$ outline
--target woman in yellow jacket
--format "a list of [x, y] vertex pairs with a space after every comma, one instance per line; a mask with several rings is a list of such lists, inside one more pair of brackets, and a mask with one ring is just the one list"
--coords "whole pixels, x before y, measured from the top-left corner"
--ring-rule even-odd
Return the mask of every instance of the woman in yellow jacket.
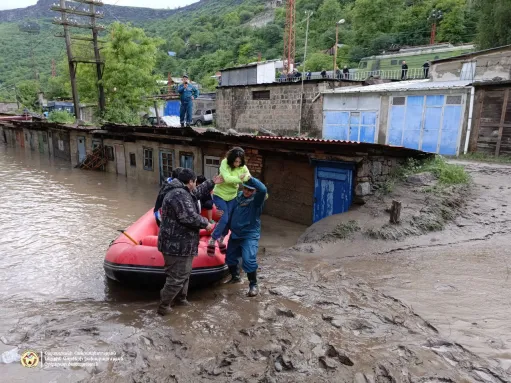
[[216, 185], [213, 192], [213, 200], [217, 209], [223, 211], [223, 215], [216, 225], [208, 245], [207, 252], [209, 256], [214, 256], [216, 242], [218, 242], [219, 249], [222, 254], [226, 254], [226, 245], [224, 242], [224, 238], [227, 234], [229, 230], [229, 223], [231, 214], [235, 206], [237, 194], [239, 189], [239, 185], [247, 181], [251, 176], [249, 171], [245, 163], [245, 153], [243, 149], [239, 147], [235, 147], [230, 150], [222, 161], [220, 167], [220, 175], [224, 178], [224, 183]]

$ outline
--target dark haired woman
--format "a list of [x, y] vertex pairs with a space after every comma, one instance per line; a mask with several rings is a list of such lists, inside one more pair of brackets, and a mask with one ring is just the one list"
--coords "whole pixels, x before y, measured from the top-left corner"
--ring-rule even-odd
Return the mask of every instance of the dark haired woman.
[[220, 175], [224, 178], [224, 183], [215, 186], [213, 194], [213, 200], [217, 209], [223, 211], [223, 215], [216, 225], [208, 244], [207, 255], [214, 256], [215, 250], [215, 243], [218, 242], [219, 249], [222, 254], [226, 254], [226, 245], [223, 238], [227, 235], [229, 229], [228, 225], [232, 211], [235, 206], [235, 200], [239, 189], [239, 185], [249, 180], [251, 176], [249, 171], [245, 163], [245, 153], [243, 149], [239, 147], [235, 147], [228, 151], [226, 157], [222, 161], [220, 167]]

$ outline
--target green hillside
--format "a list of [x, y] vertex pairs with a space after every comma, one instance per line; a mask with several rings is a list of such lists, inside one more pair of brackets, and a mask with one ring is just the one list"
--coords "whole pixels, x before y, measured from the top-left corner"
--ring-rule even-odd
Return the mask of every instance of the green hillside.
[[[305, 11], [313, 11], [310, 27], [307, 67], [312, 70], [331, 67], [331, 56], [321, 53], [333, 46], [335, 41], [335, 23], [343, 17], [346, 21], [339, 30], [339, 42], [345, 45], [339, 51], [338, 65], [356, 66], [360, 58], [378, 54], [392, 47], [406, 45], [410, 46], [428, 44], [431, 26], [430, 16], [433, 10], [442, 10], [442, 18], [438, 21], [437, 42], [449, 42], [453, 43], [478, 42], [484, 48], [511, 43], [511, 24], [507, 21], [511, 8], [508, 0], [489, 0], [493, 9], [500, 9], [498, 14], [492, 13], [483, 0], [297, 0], [296, 61], [301, 62], [303, 57], [305, 33]], [[164, 40], [159, 51], [155, 72], [164, 79], [169, 71], [174, 75], [180, 75], [185, 72], [208, 88], [213, 89], [216, 81], [210, 77], [223, 67], [255, 61], [260, 53], [262, 59], [273, 59], [282, 57], [285, 10], [281, 8], [269, 11], [264, 0], [204, 0], [199, 3], [178, 10], [168, 18], [137, 22], [149, 36], [158, 37]], [[0, 23], [0, 43], [3, 51], [0, 57], [0, 99], [15, 97], [11, 86], [23, 80], [34, 79], [34, 72], [39, 72], [41, 88], [45, 89], [51, 70], [51, 59], [61, 62], [65, 55], [64, 42], [53, 35], [62, 29], [53, 25], [47, 20], [35, 20], [41, 25], [40, 35], [31, 35], [20, 31], [17, 23]], [[259, 28], [250, 27], [250, 20], [267, 12], [274, 12], [275, 16], [269, 24]], [[176, 52], [175, 58], [168, 55], [168, 51]], [[32, 47], [34, 56], [33, 61], [31, 55]]]
[[1, 48], [0, 61], [0, 99], [13, 99], [14, 95], [13, 85], [25, 80], [34, 79], [37, 73], [42, 80], [51, 73], [52, 59], [60, 59], [65, 53], [65, 45], [63, 39], [54, 37], [55, 33], [62, 30], [46, 21], [39, 22], [41, 29], [39, 34], [32, 34], [20, 31], [17, 23], [0, 23], [0, 44]]

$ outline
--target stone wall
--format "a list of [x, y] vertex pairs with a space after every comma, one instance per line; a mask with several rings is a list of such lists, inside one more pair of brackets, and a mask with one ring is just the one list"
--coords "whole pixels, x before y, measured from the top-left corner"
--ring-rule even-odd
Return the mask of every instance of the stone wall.
[[365, 158], [357, 164], [355, 179], [355, 186], [354, 203], [364, 203], [364, 198], [372, 194], [377, 189], [379, 185], [390, 179], [397, 167], [403, 164], [405, 160], [393, 157], [378, 156], [372, 157], [370, 156]]
[[[300, 119], [301, 123], [300, 133], [313, 137], [321, 137], [323, 120], [323, 109], [321, 92], [334, 87], [359, 86], [361, 83], [344, 82], [322, 81], [309, 81], [304, 83], [304, 101], [302, 111], [300, 116], [301, 82], [293, 83], [273, 84], [241, 87], [220, 87], [217, 91], [216, 112], [217, 128], [223, 131], [233, 129], [242, 132], [256, 132], [263, 128], [267, 129], [279, 135], [288, 136], [294, 136], [299, 133]], [[261, 91], [269, 92], [269, 99], [262, 100], [253, 98]]]

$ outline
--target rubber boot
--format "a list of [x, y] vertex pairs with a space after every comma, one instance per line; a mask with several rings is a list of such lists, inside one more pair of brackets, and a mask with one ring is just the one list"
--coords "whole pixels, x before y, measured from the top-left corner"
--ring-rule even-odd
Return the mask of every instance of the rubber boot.
[[219, 250], [221, 254], [225, 255], [227, 251], [227, 247], [225, 243], [224, 242], [225, 238], [222, 236], [218, 241]]
[[208, 243], [207, 248], [207, 255], [214, 258], [216, 249], [215, 248], [215, 244], [216, 244], [214, 239], [212, 238], [211, 238]]
[[247, 294], [250, 297], [254, 297], [258, 295], [259, 291], [257, 283], [257, 271], [253, 271], [255, 272], [247, 273], [248, 279], [250, 283], [249, 288], [249, 290]]
[[164, 316], [172, 312], [172, 309], [168, 306], [170, 305], [163, 304], [161, 302], [157, 310], [157, 314], [161, 316]]
[[239, 274], [239, 269], [238, 265], [228, 265], [231, 276], [231, 279], [228, 281], [226, 282], [230, 284], [241, 283], [240, 272]]

